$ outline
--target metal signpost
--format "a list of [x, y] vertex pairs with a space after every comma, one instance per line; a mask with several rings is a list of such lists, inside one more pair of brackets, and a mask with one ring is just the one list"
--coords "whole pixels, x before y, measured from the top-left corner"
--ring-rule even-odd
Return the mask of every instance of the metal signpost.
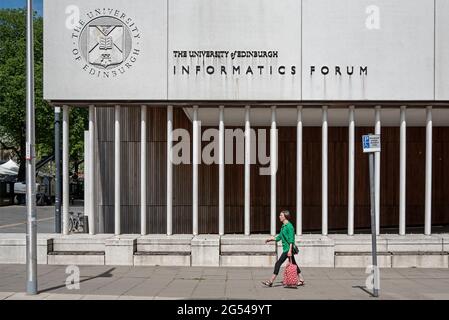
[[369, 164], [370, 186], [370, 208], [371, 222], [372, 244], [372, 258], [374, 282], [373, 287], [373, 296], [378, 298], [379, 294], [380, 281], [379, 276], [379, 271], [377, 263], [376, 231], [376, 222], [374, 208], [374, 153], [380, 152], [381, 146], [380, 139], [380, 135], [369, 134], [367, 135], [363, 135], [362, 138], [363, 152], [369, 154]]
[[60, 140], [60, 117], [61, 107], [55, 107], [55, 151], [54, 149], [55, 157], [55, 169], [56, 173], [55, 180], [55, 233], [61, 233], [61, 162], [60, 157], [61, 159]]
[[33, 17], [32, 0], [27, 0], [27, 51], [26, 56], [27, 60], [26, 67], [27, 65], [26, 115], [26, 192], [27, 214], [26, 254], [27, 293], [31, 295], [37, 294], [37, 252], [36, 207], [36, 192], [35, 169], [35, 140], [34, 105], [34, 66], [33, 31]]

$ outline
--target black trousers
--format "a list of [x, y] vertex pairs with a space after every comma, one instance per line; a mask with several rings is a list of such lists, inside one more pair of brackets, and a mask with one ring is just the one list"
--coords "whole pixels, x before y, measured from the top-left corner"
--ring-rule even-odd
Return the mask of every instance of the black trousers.
[[[279, 274], [280, 268], [283, 263], [288, 259], [288, 252], [283, 252], [276, 263], [274, 269], [274, 274], [277, 275]], [[291, 257], [293, 265], [294, 263], [295, 265], [296, 263], [298, 275], [299, 273], [300, 275], [301, 271], [298, 265], [297, 266], [293, 253]]]

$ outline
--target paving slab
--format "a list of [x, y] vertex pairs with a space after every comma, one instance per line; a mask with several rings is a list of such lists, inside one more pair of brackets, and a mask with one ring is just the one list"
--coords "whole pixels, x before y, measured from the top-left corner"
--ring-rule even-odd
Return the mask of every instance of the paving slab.
[[150, 278], [153, 274], [155, 270], [154, 268], [150, 267], [133, 267], [128, 270], [128, 272], [124, 273], [123, 276], [129, 278]]
[[134, 296], [122, 295], [118, 297], [118, 300], [154, 300], [154, 297], [150, 296]]
[[49, 294], [47, 293], [40, 293], [36, 295], [29, 295], [23, 292], [17, 292], [19, 293], [14, 293], [14, 294], [6, 298], [6, 300], [42, 300], [49, 296]]
[[118, 300], [119, 296], [103, 295], [84, 295], [81, 300]]
[[155, 300], [183, 300], [186, 298], [181, 297], [165, 296], [156, 296], [152, 299]]
[[104, 286], [94, 291], [93, 294], [98, 293], [110, 295], [119, 295], [119, 296], [124, 294], [141, 283], [141, 279], [135, 278], [121, 278]]
[[77, 294], [50, 294], [44, 299], [47, 300], [81, 300], [83, 297], [83, 295]]
[[165, 288], [160, 291], [158, 295], [166, 296], [173, 297], [171, 296], [177, 297], [181, 297], [186, 298], [190, 297], [195, 289], [198, 285], [199, 281], [197, 280], [174, 280], [168, 284]]
[[134, 287], [126, 292], [126, 295], [135, 296], [155, 296], [166, 287], [167, 283], [163, 282], [156, 282], [148, 280], [145, 280], [140, 284]]
[[435, 293], [423, 294], [424, 297], [428, 299], [437, 300], [449, 300], [449, 293], [447, 292], [445, 293]]
[[3, 300], [15, 294], [13, 293], [15, 292], [0, 292], [0, 300]]

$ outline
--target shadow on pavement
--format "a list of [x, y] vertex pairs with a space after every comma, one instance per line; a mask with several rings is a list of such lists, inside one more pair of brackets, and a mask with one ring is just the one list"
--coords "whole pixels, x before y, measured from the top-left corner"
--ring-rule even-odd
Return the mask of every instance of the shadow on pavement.
[[[98, 275], [87, 278], [79, 281], [79, 283], [87, 282], [88, 281], [98, 278], [108, 278], [113, 277], [113, 273], [112, 275], [111, 272], [116, 269], [114, 268], [112, 268]], [[66, 287], [66, 284], [62, 285], [61, 285], [45, 289], [41, 290], [39, 290], [39, 293], [43, 293], [62, 288]]]
[[362, 290], [363, 291], [367, 293], [372, 297], [375, 297], [372, 292], [367, 289], [366, 287], [362, 286], [353, 286], [353, 288], [357, 288]]

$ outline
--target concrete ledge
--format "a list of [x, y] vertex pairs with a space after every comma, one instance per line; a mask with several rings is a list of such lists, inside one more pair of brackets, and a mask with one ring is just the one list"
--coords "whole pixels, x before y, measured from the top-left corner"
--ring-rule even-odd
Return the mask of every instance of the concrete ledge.
[[136, 235], [122, 235], [109, 238], [105, 240], [105, 265], [134, 265], [134, 259], [133, 257], [134, 253], [137, 249], [137, 243], [136, 239], [140, 236]]
[[246, 254], [250, 252], [259, 253], [276, 254], [276, 243], [265, 244], [265, 240], [269, 237], [266, 235], [252, 235], [248, 236], [242, 235], [226, 235], [221, 237], [220, 242], [220, 251], [222, 255], [228, 252], [240, 252]]
[[426, 251], [428, 252], [422, 251], [415, 251], [417, 252], [411, 251], [406, 251], [404, 252], [389, 252], [394, 256], [409, 256], [413, 255], [420, 256], [437, 256], [446, 255], [449, 253], [447, 252], [438, 252]]
[[248, 252], [236, 251], [237, 252], [230, 251], [226, 251], [228, 252], [221, 252], [221, 256], [276, 256], [276, 253], [274, 252], [256, 252], [252, 251]]
[[220, 266], [220, 235], [198, 235], [193, 238], [191, 242], [191, 266]]
[[387, 251], [393, 252], [416, 251], [427, 251], [425, 252], [434, 251], [439, 252], [443, 251], [443, 241], [440, 235], [433, 235], [429, 236], [418, 234], [409, 234], [404, 236], [389, 234], [385, 234], [378, 237], [387, 241]]
[[134, 254], [134, 255], [139, 256], [163, 256], [167, 255], [176, 256], [189, 256], [191, 255], [190, 252], [183, 252], [185, 251], [179, 252], [172, 252], [174, 251], [166, 252], [156, 252], [140, 251], [136, 251]]
[[139, 236], [130, 234], [128, 235], [124, 235], [114, 236], [110, 238], [105, 239], [105, 245], [108, 246], [126, 246], [133, 245], [137, 242], [136, 241]]
[[66, 254], [63, 252], [56, 252], [58, 253], [53, 252], [48, 255], [48, 264], [51, 265], [105, 265], [105, 257], [104, 253], [98, 252], [95, 255], [95, 252], [91, 252], [91, 254], [87, 254], [76, 252], [70, 252], [70, 254]]
[[445, 252], [449, 252], [449, 234], [443, 234], [439, 236], [441, 237], [443, 244], [443, 251]]
[[420, 268], [448, 268], [449, 264], [449, 255], [447, 252], [435, 253], [437, 252], [431, 253], [432, 252], [406, 253], [403, 252], [398, 254], [396, 253], [392, 253], [392, 268], [409, 268], [413, 267]]
[[[335, 255], [335, 267], [337, 268], [341, 267], [342, 268], [365, 268], [372, 265], [372, 258], [371, 253], [365, 255], [361, 254], [357, 255]], [[392, 258], [391, 254], [378, 254], [377, 259], [377, 265], [381, 268], [391, 268], [392, 264]]]
[[181, 235], [183, 234], [175, 235], [168, 235], [148, 234], [150, 235], [140, 236], [138, 238], [138, 243], [141, 244], [146, 244], [144, 243], [151, 244], [190, 244], [190, 242], [193, 238], [195, 236], [191, 235]]
[[53, 247], [52, 251], [105, 251], [105, 241], [110, 238], [115, 236], [114, 235], [108, 234], [88, 235], [90, 234], [73, 234], [68, 236], [64, 236], [59, 234], [55, 234], [53, 238]]
[[[6, 234], [0, 234], [0, 264], [26, 264], [26, 234], [16, 234], [8, 233]], [[52, 243], [51, 234], [38, 234], [37, 239], [37, 264], [47, 264], [47, 253]]]
[[[430, 252], [416, 251], [404, 251], [400, 252], [378, 252], [378, 266], [385, 268], [389, 267], [408, 268], [414, 267], [423, 268], [447, 268], [449, 265], [449, 254], [445, 252], [436, 252], [428, 251]], [[372, 264], [372, 257], [371, 252], [335, 252], [335, 267], [365, 267]]]
[[[103, 234], [97, 235], [79, 234], [64, 236], [57, 234], [38, 234], [38, 264], [127, 265], [238, 266], [261, 266], [272, 267], [282, 250], [281, 242], [276, 245], [263, 243], [269, 235], [226, 235], [221, 237], [217, 235], [175, 235], [171, 236], [161, 235], [121, 235]], [[314, 234], [297, 237], [299, 252], [296, 258], [300, 266], [307, 267], [365, 267], [371, 264], [371, 234], [349, 236], [342, 234], [325, 236]], [[378, 237], [379, 263], [380, 267], [396, 267], [449, 268], [449, 234], [437, 234], [430, 236], [412, 234], [404, 236], [384, 234]], [[26, 256], [26, 234], [0, 234], [0, 264], [24, 264]]]
[[241, 244], [250, 245], [256, 245], [256, 246], [265, 244], [265, 240], [270, 236], [268, 235], [250, 235], [248, 236], [240, 234], [235, 234], [233, 235], [227, 235], [221, 236], [221, 237], [220, 241], [222, 246], [225, 245], [243, 245]]
[[156, 255], [146, 254], [144, 255], [134, 255], [133, 260], [134, 258], [134, 266], [191, 266], [191, 255], [162, 255], [158, 254]]
[[[335, 246], [335, 252], [366, 252], [372, 250], [371, 234], [361, 234], [350, 236], [342, 234], [336, 234], [332, 235], [329, 235], [329, 238], [334, 240]], [[387, 240], [377, 237], [376, 245], [378, 251], [387, 251]]]
[[245, 252], [266, 253], [272, 253], [276, 254], [276, 246], [272, 244], [262, 245], [251, 245], [242, 244], [238, 245], [221, 245], [220, 248], [222, 254], [226, 253], [227, 252]]
[[227, 267], [273, 267], [277, 260], [277, 257], [274, 253], [273, 255], [220, 255], [220, 266]]
[[245, 266], [248, 267], [272, 267], [277, 260], [276, 245], [275, 243], [265, 244], [265, 240], [270, 236], [266, 235], [252, 235], [248, 236], [242, 235], [226, 235], [221, 237], [220, 244], [220, 266], [239, 267]]
[[275, 243], [265, 244], [265, 240], [270, 236], [266, 235], [252, 235], [248, 236], [244, 235], [226, 235], [221, 237], [220, 254], [220, 266], [237, 267], [273, 267], [277, 259], [277, 253], [276, 251], [277, 247]]
[[55, 251], [53, 252], [48, 252], [48, 255], [55, 256], [96, 256], [105, 255], [105, 252], [101, 251], [82, 251], [84, 252], [76, 251]]
[[[372, 253], [370, 252], [366, 252], [356, 251], [354, 252], [335, 252], [335, 256], [372, 256]], [[391, 255], [391, 252], [379, 252], [378, 250], [377, 255], [380, 256], [386, 256]]]
[[155, 266], [159, 265], [164, 266], [191, 266], [191, 242], [193, 238], [193, 235], [173, 235], [169, 236], [165, 235], [144, 235], [146, 236], [141, 236], [136, 239], [136, 251], [133, 257], [133, 264], [136, 266]]
[[[304, 235], [297, 238], [296, 243], [299, 249], [299, 253], [296, 258], [299, 265], [303, 267], [334, 267], [334, 253], [335, 243], [333, 239], [326, 236], [318, 235]], [[282, 247], [280, 243], [278, 243], [278, 254], [282, 254]]]
[[135, 249], [138, 251], [143, 251], [156, 252], [154, 251], [166, 252], [173, 251], [178, 252], [183, 251], [191, 253], [191, 241], [194, 237], [191, 235], [174, 235], [170, 236], [164, 235], [147, 235], [138, 237], [136, 241], [137, 248]]

